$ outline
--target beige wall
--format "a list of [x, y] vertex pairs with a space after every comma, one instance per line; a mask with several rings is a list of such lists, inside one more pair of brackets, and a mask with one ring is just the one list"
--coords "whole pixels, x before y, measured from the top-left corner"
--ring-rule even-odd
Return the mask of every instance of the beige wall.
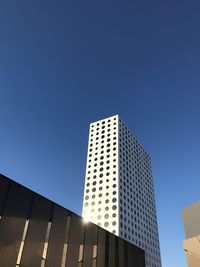
[[184, 251], [185, 249], [186, 253], [188, 263], [188, 267], [200, 267], [200, 236], [196, 236], [196, 237], [191, 238], [183, 241]]
[[184, 208], [182, 213], [183, 217], [184, 226], [185, 230], [186, 238], [189, 239], [196, 236], [200, 235], [200, 201], [198, 202], [193, 204], [186, 208]]

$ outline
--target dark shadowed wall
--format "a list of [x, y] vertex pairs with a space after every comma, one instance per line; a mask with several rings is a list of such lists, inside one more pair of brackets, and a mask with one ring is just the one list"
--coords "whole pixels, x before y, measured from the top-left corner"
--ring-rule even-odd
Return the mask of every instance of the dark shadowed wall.
[[4, 176], [0, 174], [0, 260], [1, 258], [0, 266], [5, 267], [21, 266], [26, 267], [122, 267], [145, 267], [145, 260], [144, 251], [135, 246], [91, 223], [85, 223], [81, 217], [24, 187]]

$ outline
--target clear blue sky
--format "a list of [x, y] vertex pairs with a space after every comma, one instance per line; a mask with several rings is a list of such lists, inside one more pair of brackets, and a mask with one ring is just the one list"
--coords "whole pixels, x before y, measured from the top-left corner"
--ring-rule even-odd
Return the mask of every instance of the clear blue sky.
[[200, 199], [199, 191], [200, 185], [200, 33], [200, 5], [199, 1], [79, 1], [24, 1], [8, 1], [0, 1], [0, 172], [45, 196], [76, 212], [81, 213], [88, 130], [89, 123], [110, 115], [119, 114], [152, 157], [163, 267], [186, 267], [185, 255], [182, 246], [184, 235], [181, 214], [182, 208]]

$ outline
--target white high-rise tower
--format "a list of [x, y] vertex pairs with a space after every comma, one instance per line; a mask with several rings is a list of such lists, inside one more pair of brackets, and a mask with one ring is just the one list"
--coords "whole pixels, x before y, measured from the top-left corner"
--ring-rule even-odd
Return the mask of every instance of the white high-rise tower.
[[160, 251], [157, 224], [156, 211], [150, 158], [119, 117], [120, 116], [116, 115], [90, 124], [87, 161], [86, 169], [85, 184], [83, 207], [83, 217], [88, 220], [140, 247], [145, 250], [146, 263], [146, 267], [161, 267]]

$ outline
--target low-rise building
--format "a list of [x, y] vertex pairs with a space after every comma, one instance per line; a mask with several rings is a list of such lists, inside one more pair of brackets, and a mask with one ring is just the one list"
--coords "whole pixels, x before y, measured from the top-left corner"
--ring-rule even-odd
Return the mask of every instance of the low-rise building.
[[53, 202], [32, 191], [0, 174], [0, 266], [5, 267], [20, 267], [24, 266], [33, 267], [145, 267], [145, 254], [143, 250], [96, 225], [92, 223], [86, 223], [81, 217]]

